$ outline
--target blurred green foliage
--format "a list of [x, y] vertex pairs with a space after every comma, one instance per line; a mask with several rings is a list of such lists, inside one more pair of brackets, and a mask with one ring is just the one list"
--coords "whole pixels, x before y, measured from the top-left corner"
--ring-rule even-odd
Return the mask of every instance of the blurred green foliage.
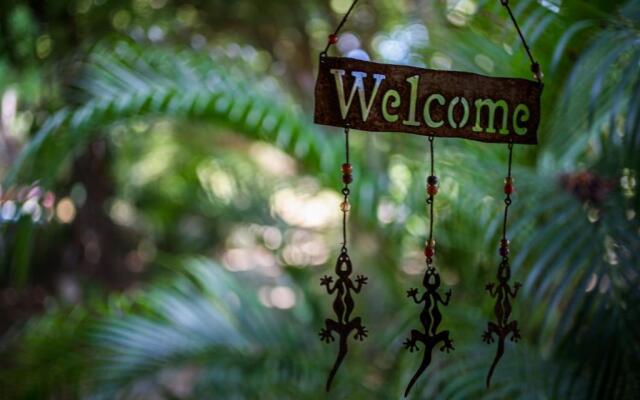
[[[3, 179], [0, 210], [0, 398], [135, 398], [324, 399], [323, 384], [335, 352], [315, 336], [332, 302], [317, 282], [330, 269], [339, 247], [339, 167], [343, 160], [341, 134], [311, 124], [314, 65], [328, 35], [351, 2], [346, 0], [290, 2], [280, 1], [83, 0], [38, 2], [10, 1], [0, 9], [0, 87], [2, 114], [0, 129], [0, 175]], [[524, 341], [508, 348], [489, 391], [483, 384], [494, 350], [479, 338], [492, 312], [491, 299], [481, 290], [497, 271], [502, 185], [507, 153], [504, 146], [436, 139], [436, 167], [442, 183], [436, 206], [437, 262], [445, 285], [455, 293], [442, 321], [455, 340], [456, 352], [437, 357], [412, 394], [414, 398], [463, 399], [632, 399], [640, 392], [638, 323], [640, 233], [637, 176], [640, 167], [640, 5], [638, 1], [519, 0], [510, 1], [545, 75], [540, 146], [515, 148], [516, 191], [510, 225], [514, 279], [524, 283], [513, 313], [521, 321]], [[426, 138], [353, 132], [352, 145], [355, 180], [352, 191], [351, 250], [356, 270], [370, 275], [370, 282], [357, 300], [357, 310], [372, 334], [363, 344], [354, 345], [330, 395], [337, 398], [398, 398], [421, 358], [402, 349], [402, 340], [417, 323], [419, 311], [405, 297], [405, 289], [419, 285], [424, 267], [421, 254], [427, 223], [424, 201]], [[499, 0], [383, 0], [359, 3], [338, 44], [337, 54], [365, 53], [373, 60], [504, 76], [529, 77], [528, 59]]]

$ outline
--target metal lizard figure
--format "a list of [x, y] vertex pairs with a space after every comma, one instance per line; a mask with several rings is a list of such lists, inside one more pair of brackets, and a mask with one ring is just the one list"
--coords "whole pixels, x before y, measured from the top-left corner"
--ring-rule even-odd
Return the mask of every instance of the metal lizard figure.
[[422, 373], [426, 370], [430, 363], [433, 349], [438, 343], [443, 342], [443, 346], [439, 350], [448, 352], [454, 349], [452, 339], [450, 339], [448, 330], [438, 332], [438, 328], [442, 319], [442, 315], [438, 307], [438, 302], [445, 306], [448, 305], [451, 295], [451, 289], [446, 294], [446, 298], [444, 301], [438, 292], [440, 284], [440, 276], [433, 267], [429, 267], [426, 272], [423, 281], [423, 285], [427, 291], [419, 298], [417, 297], [418, 289], [413, 288], [407, 291], [407, 297], [411, 297], [416, 304], [424, 303], [424, 308], [420, 315], [420, 319], [424, 328], [424, 333], [414, 329], [411, 332], [411, 336], [404, 341], [403, 345], [411, 351], [418, 350], [417, 342], [422, 342], [425, 346], [425, 351], [422, 363], [412, 378], [405, 391], [405, 397], [407, 397], [411, 389]]
[[512, 307], [509, 298], [515, 298], [522, 284], [515, 282], [513, 291], [508, 283], [511, 273], [509, 263], [504, 260], [500, 265], [497, 275], [498, 284], [496, 288], [494, 283], [487, 284], [485, 288], [492, 297], [496, 297], [496, 303], [494, 309], [497, 320], [497, 324], [489, 321], [487, 329], [482, 336], [483, 341], [489, 344], [494, 341], [493, 334], [497, 335], [498, 345], [496, 356], [490, 368], [486, 381], [486, 386], [489, 387], [492, 375], [498, 362], [504, 354], [505, 340], [509, 333], [512, 333], [510, 340], [516, 342], [521, 338], [518, 326], [517, 321], [508, 321], [511, 315]]
[[336, 332], [339, 337], [339, 350], [337, 358], [329, 374], [326, 384], [326, 390], [329, 391], [331, 386], [332, 381], [340, 365], [344, 359], [347, 353], [347, 342], [349, 334], [355, 329], [356, 333], [353, 339], [362, 340], [367, 336], [367, 330], [361, 323], [361, 317], [351, 319], [351, 315], [354, 309], [354, 303], [351, 292], [359, 293], [362, 288], [367, 282], [367, 278], [362, 275], [358, 275], [355, 280], [357, 285], [354, 284], [350, 278], [352, 267], [351, 261], [344, 247], [337, 261], [335, 271], [338, 277], [332, 288], [333, 278], [325, 275], [321, 280], [321, 285], [326, 287], [328, 293], [331, 294], [338, 292], [332, 305], [337, 317], [337, 320], [325, 319], [325, 328], [321, 329], [319, 334], [322, 340], [329, 343], [335, 340], [331, 332]]

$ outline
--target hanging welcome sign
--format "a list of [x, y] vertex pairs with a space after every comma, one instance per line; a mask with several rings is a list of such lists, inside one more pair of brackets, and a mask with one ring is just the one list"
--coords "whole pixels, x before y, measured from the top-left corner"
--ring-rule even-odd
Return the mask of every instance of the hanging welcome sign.
[[455, 137], [487, 142], [527, 144], [536, 144], [540, 112], [540, 99], [542, 86], [531, 80], [512, 78], [494, 78], [466, 72], [441, 71], [404, 66], [383, 64], [346, 58], [321, 57], [315, 92], [315, 123], [340, 127], [347, 125], [351, 128], [367, 131], [399, 132], [440, 137]]
[[452, 291], [441, 288], [441, 279], [435, 265], [434, 202], [439, 190], [439, 180], [435, 173], [434, 137], [453, 137], [485, 142], [507, 144], [508, 154], [507, 172], [503, 183], [504, 201], [502, 231], [498, 253], [501, 258], [495, 280], [484, 288], [494, 300], [495, 319], [487, 323], [486, 328], [477, 338], [489, 344], [497, 341], [496, 352], [487, 374], [486, 385], [490, 386], [492, 376], [504, 353], [506, 340], [517, 342], [521, 337], [518, 322], [512, 318], [512, 304], [521, 286], [518, 282], [511, 283], [510, 242], [507, 236], [508, 213], [514, 190], [512, 171], [513, 148], [515, 144], [537, 144], [537, 132], [540, 120], [540, 104], [542, 89], [542, 75], [539, 65], [534, 59], [510, 8], [508, 0], [500, 0], [512, 20], [529, 58], [535, 81], [525, 79], [492, 77], [466, 72], [441, 71], [397, 65], [389, 65], [347, 58], [328, 57], [327, 52], [338, 40], [338, 34], [358, 0], [354, 0], [351, 6], [333, 34], [329, 35], [327, 46], [321, 54], [315, 92], [315, 123], [344, 128], [345, 160], [341, 167], [343, 200], [340, 205], [342, 216], [342, 245], [335, 266], [335, 277], [324, 275], [320, 283], [333, 298], [334, 317], [326, 319], [319, 333], [320, 339], [328, 343], [337, 342], [338, 348], [336, 359], [327, 376], [326, 390], [330, 390], [333, 381], [348, 352], [349, 339], [364, 340], [369, 334], [356, 310], [354, 296], [362, 291], [369, 280], [363, 275], [353, 276], [354, 270], [347, 246], [347, 217], [350, 211], [350, 186], [354, 178], [349, 153], [349, 129], [417, 134], [428, 137], [430, 167], [425, 189], [429, 226], [424, 248], [426, 267], [421, 289], [412, 288], [407, 291], [407, 298], [421, 307], [419, 328], [411, 330], [403, 345], [409, 352], [420, 351], [424, 354], [419, 366], [408, 383], [404, 393], [407, 397], [416, 383], [429, 366], [435, 349], [448, 353], [454, 349], [453, 332], [441, 328], [442, 310], [450, 303]]

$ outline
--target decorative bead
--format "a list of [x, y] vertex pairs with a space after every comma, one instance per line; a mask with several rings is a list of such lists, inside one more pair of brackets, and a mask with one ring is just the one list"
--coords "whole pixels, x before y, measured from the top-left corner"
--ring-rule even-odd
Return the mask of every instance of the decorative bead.
[[505, 182], [504, 187], [504, 193], [508, 195], [512, 194], [514, 190], [513, 180], [511, 177], [507, 177], [504, 181]]
[[341, 201], [340, 207], [341, 211], [346, 212], [348, 212], [350, 209], [350, 203], [347, 201], [343, 201], [342, 203]]
[[425, 256], [429, 258], [433, 257], [435, 253], [435, 240], [430, 240], [425, 243], [425, 247], [424, 252]]
[[430, 258], [434, 256], [435, 251], [432, 247], [426, 246], [424, 250], [424, 254], [425, 256]]
[[353, 169], [352, 165], [348, 163], [343, 163], [345, 164], [342, 164], [341, 170], [343, 174], [351, 174], [353, 170]]
[[353, 182], [353, 176], [350, 174], [344, 173], [342, 179], [344, 184], [349, 184]]
[[435, 196], [438, 192], [438, 187], [434, 185], [428, 185], [427, 190], [428, 195], [431, 196]]
[[500, 250], [499, 248], [499, 253], [502, 257], [506, 257], [509, 253], [509, 249], [510, 241], [507, 239], [501, 239]]
[[436, 186], [438, 183], [438, 178], [435, 176], [432, 175], [428, 177], [427, 182], [430, 185]]
[[541, 80], [544, 75], [542, 72], [538, 63], [533, 63], [531, 66], [531, 70], [533, 73], [534, 78]]
[[531, 71], [535, 74], [539, 73], [540, 71], [540, 65], [537, 63], [533, 63], [531, 66]]
[[338, 40], [338, 36], [334, 34], [330, 34], [328, 37], [328, 42], [333, 45], [334, 44], [336, 44]]

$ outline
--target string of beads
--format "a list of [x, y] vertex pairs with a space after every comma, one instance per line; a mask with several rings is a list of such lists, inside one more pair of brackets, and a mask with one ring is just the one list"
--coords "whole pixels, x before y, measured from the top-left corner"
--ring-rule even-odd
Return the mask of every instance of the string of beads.
[[434, 197], [438, 194], [439, 182], [437, 176], [435, 176], [434, 163], [434, 148], [433, 144], [434, 140], [434, 136], [429, 136], [430, 152], [430, 174], [427, 178], [426, 190], [427, 196], [426, 202], [429, 210], [429, 237], [425, 244], [424, 253], [426, 258], [426, 262], [429, 267], [432, 265], [435, 254], [435, 247], [436, 243], [433, 237], [433, 231]]
[[512, 202], [511, 197], [512, 193], [515, 191], [514, 182], [512, 175], [513, 143], [509, 143], [508, 146], [509, 151], [508, 166], [508, 173], [504, 180], [503, 192], [506, 196], [504, 200], [505, 207], [504, 212], [502, 237], [500, 242], [499, 253], [503, 259], [503, 263], [507, 263], [508, 259], [510, 242], [507, 236], [507, 229], [508, 211]]
[[347, 230], [346, 226], [347, 220], [347, 215], [350, 210], [349, 196], [350, 194], [349, 184], [353, 183], [353, 167], [350, 163], [349, 146], [349, 128], [345, 126], [345, 154], [346, 160], [341, 167], [343, 187], [342, 189], [343, 199], [340, 205], [340, 209], [343, 213], [343, 238], [342, 253], [346, 253], [347, 249]]

